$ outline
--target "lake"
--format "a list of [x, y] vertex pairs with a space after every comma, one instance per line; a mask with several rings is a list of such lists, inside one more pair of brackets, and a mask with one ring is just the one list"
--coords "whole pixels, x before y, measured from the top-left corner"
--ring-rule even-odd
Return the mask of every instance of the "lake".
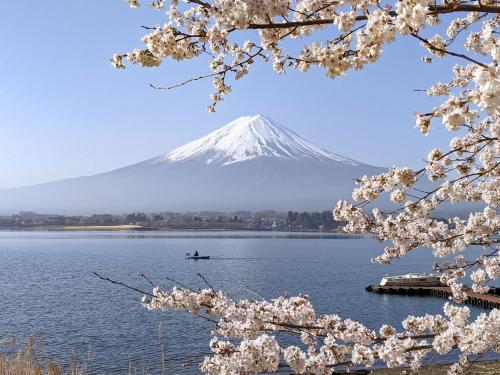
[[[13, 350], [8, 338], [15, 337], [18, 343], [24, 343], [27, 336], [43, 337], [46, 352], [65, 361], [72, 359], [82, 361], [88, 356], [88, 370], [102, 374], [127, 372], [130, 364], [139, 373], [161, 373], [160, 357], [163, 350], [167, 373], [199, 374], [195, 365], [201, 354], [208, 352], [210, 325], [185, 313], [149, 312], [137, 302], [141, 295], [100, 280], [93, 275], [93, 271], [149, 291], [148, 285], [136, 275], [141, 271], [161, 286], [172, 287], [172, 283], [166, 280], [167, 276], [194, 287], [204, 286], [197, 273], [201, 273], [217, 288], [228, 290], [238, 297], [249, 297], [244, 289], [245, 285], [268, 299], [285, 292], [291, 295], [307, 292], [319, 313], [333, 313], [358, 320], [374, 329], [387, 322], [396, 326], [409, 314], [419, 315], [441, 313], [444, 300], [432, 297], [382, 295], [365, 292], [365, 286], [377, 283], [383, 275], [413, 272], [432, 272], [433, 257], [428, 250], [421, 250], [388, 266], [372, 264], [369, 259], [382, 252], [384, 245], [372, 239], [348, 239], [343, 236], [307, 233], [231, 232], [12, 232], [2, 231], [0, 238], [0, 351]], [[207, 261], [184, 260], [185, 251], [195, 251], [215, 257]], [[475, 315], [485, 310], [471, 307]]]

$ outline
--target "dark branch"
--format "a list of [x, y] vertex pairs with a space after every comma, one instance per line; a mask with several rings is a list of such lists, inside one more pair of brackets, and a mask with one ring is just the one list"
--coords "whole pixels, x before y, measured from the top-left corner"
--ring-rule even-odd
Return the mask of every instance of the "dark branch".
[[138, 292], [142, 294], [147, 295], [151, 297], [156, 297], [150, 293], [143, 291], [137, 288], [133, 287], [121, 282], [113, 280], [107, 277], [102, 276], [95, 272], [91, 272], [100, 279], [104, 281], [110, 282], [110, 283], [121, 286], [134, 291]]
[[[470, 5], [460, 5], [456, 6], [448, 5], [429, 6], [429, 14], [443, 14], [455, 12], [477, 12], [496, 13], [500, 13], [500, 6]], [[250, 29], [277, 29], [298, 27], [305, 26], [310, 26], [332, 24], [334, 23], [334, 19], [330, 18], [329, 19], [307, 20], [282, 23], [253, 24], [249, 24], [247, 28]], [[366, 15], [361, 15], [355, 18], [356, 21], [368, 20]], [[398, 14], [394, 11], [390, 11], [388, 14], [394, 17]]]

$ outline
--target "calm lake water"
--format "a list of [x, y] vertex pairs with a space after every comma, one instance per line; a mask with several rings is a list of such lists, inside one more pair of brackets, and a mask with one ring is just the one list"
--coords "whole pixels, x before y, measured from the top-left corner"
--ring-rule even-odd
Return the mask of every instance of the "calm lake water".
[[[16, 337], [20, 343], [29, 336], [44, 337], [44, 348], [48, 353], [66, 361], [71, 358], [82, 361], [89, 354], [88, 369], [99, 374], [126, 372], [130, 363], [140, 373], [161, 373], [160, 356], [162, 345], [167, 365], [166, 373], [199, 373], [194, 364], [180, 367], [188, 358], [208, 351], [210, 324], [184, 313], [147, 312], [137, 301], [141, 296], [123, 288], [98, 280], [91, 271], [149, 290], [148, 286], [135, 274], [143, 272], [160, 285], [173, 286], [164, 277], [170, 277], [194, 287], [203, 286], [197, 273], [201, 273], [217, 288], [226, 289], [241, 297], [245, 297], [244, 284], [267, 299], [285, 292], [291, 295], [307, 292], [320, 313], [333, 313], [358, 320], [375, 329], [387, 322], [397, 326], [409, 314], [441, 313], [444, 300], [432, 297], [381, 295], [365, 292], [365, 286], [379, 282], [382, 275], [412, 272], [430, 272], [433, 261], [430, 251], [419, 251], [389, 266], [373, 265], [369, 260], [383, 250], [383, 244], [371, 239], [347, 239], [329, 235], [246, 232], [147, 232], [0, 232], [0, 351], [10, 351], [13, 345], [7, 343], [10, 337]], [[194, 250], [216, 257], [207, 261], [184, 261], [184, 252]], [[474, 314], [485, 311], [472, 307]]]

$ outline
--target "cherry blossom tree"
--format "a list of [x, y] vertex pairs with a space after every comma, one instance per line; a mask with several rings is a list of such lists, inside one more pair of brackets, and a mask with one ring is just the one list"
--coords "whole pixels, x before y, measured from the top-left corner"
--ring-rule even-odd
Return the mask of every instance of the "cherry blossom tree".
[[[117, 68], [125, 68], [126, 62], [147, 67], [156, 67], [169, 58], [179, 61], [207, 56], [210, 72], [166, 88], [172, 88], [205, 78], [212, 78], [215, 89], [208, 109], [211, 113], [231, 90], [229, 81], [246, 77], [255, 61], [271, 62], [278, 75], [291, 68], [305, 73], [313, 66], [325, 69], [327, 77], [334, 78], [345, 75], [350, 70], [358, 70], [380, 58], [384, 45], [400, 37], [419, 43], [423, 48], [423, 63], [446, 58], [455, 61], [450, 75], [426, 90], [426, 95], [443, 98], [439, 106], [416, 114], [416, 127], [426, 136], [433, 125], [441, 124], [454, 135], [447, 150], [431, 149], [421, 170], [395, 166], [380, 175], [360, 177], [351, 197], [358, 203], [339, 201], [333, 213], [335, 219], [346, 223], [344, 230], [353, 233], [370, 233], [391, 244], [373, 261], [386, 264], [417, 249], [429, 247], [438, 261], [435, 266], [443, 282], [449, 285], [456, 301], [465, 300], [468, 289], [463, 286], [463, 278], [470, 274], [473, 292], [487, 293], [492, 281], [500, 278], [499, 230], [500, 180], [500, 127], [500, 43], [498, 37], [500, 5], [496, 0], [471, 1], [465, 0], [406, 0], [381, 2], [373, 0], [186, 0], [156, 0], [150, 5], [157, 11], [166, 11], [166, 24], [152, 27], [142, 39], [146, 47], [123, 54], [115, 54], [110, 61]], [[330, 374], [335, 367], [358, 365], [370, 367], [379, 359], [390, 367], [408, 365], [417, 370], [426, 355], [432, 351], [442, 355], [458, 348], [459, 360], [450, 369], [450, 374], [464, 374], [468, 368], [468, 357], [500, 350], [500, 311], [496, 308], [471, 322], [468, 308], [445, 303], [443, 316], [409, 317], [402, 322], [402, 332], [385, 324], [378, 334], [357, 322], [334, 315], [317, 315], [307, 296], [282, 297], [269, 301], [259, 299], [233, 300], [228, 294], [208, 288], [197, 290], [180, 287], [167, 292], [156, 288], [144, 297], [143, 303], [148, 309], [185, 310], [212, 320], [214, 324], [210, 346], [214, 355], [205, 358], [200, 367], [207, 374], [240, 374], [277, 371], [283, 365], [300, 374]], [[461, 204], [465, 202], [479, 208], [464, 218], [454, 217], [447, 222], [436, 219], [435, 211], [444, 205]], [[390, 213], [375, 209], [368, 210], [383, 194], [388, 194], [395, 207]], [[298, 336], [302, 346], [281, 346], [278, 336], [285, 333]], [[425, 179], [432, 181], [435, 187], [422, 191], [419, 182]], [[480, 257], [469, 257], [472, 247], [483, 248]], [[139, 0], [127, 0], [131, 7], [140, 7]], [[440, 259], [451, 257], [455, 260], [439, 263]], [[318, 32], [328, 28], [329, 34]]]

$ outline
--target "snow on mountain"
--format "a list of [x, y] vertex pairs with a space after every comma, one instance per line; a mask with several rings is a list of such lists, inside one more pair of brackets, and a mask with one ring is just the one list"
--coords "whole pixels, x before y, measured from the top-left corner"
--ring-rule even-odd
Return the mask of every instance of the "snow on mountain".
[[203, 137], [177, 148], [155, 160], [158, 163], [197, 159], [204, 159], [206, 164], [227, 165], [252, 159], [263, 156], [297, 160], [306, 159], [333, 160], [352, 165], [360, 165], [355, 161], [324, 150], [314, 145], [301, 137], [291, 130], [260, 114], [253, 116], [243, 116], [216, 130]]

